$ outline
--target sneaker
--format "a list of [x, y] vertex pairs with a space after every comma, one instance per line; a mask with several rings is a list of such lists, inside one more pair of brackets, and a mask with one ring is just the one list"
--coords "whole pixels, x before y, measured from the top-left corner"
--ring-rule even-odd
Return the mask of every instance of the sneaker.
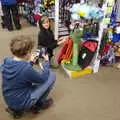
[[52, 98], [48, 98], [50, 99], [44, 100], [44, 102], [39, 102], [37, 103], [29, 109], [29, 112], [33, 112], [31, 113], [36, 114], [40, 113], [41, 110], [43, 110], [47, 109], [51, 106], [53, 105], [53, 101]]
[[15, 27], [17, 28], [15, 29], [20, 30], [21, 28], [21, 24]]
[[14, 30], [13, 28], [8, 28], [8, 32], [9, 30], [10, 32]]
[[54, 99], [50, 98], [41, 103], [41, 107], [40, 105], [41, 109], [45, 110], [46, 109], [47, 109], [53, 105], [53, 100]]
[[23, 115], [23, 111], [18, 111], [8, 108], [6, 108], [6, 110], [9, 114], [10, 113], [11, 116], [12, 114], [13, 118], [18, 119], [22, 117]]
[[4, 23], [1, 23], [2, 28], [5, 29], [6, 27]]
[[40, 107], [35, 105], [36, 106], [31, 107], [28, 111], [29, 112], [33, 112], [31, 113], [36, 114], [40, 113], [41, 108]]

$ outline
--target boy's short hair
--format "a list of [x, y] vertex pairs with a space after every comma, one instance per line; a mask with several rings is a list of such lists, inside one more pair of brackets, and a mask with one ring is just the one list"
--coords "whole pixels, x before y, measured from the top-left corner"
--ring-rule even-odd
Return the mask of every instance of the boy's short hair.
[[27, 36], [18, 36], [14, 38], [13, 38], [10, 43], [10, 49], [13, 55], [17, 56], [18, 57], [24, 57], [29, 51], [30, 53], [32, 49], [33, 49], [35, 41], [34, 43], [34, 41], [31, 37]]

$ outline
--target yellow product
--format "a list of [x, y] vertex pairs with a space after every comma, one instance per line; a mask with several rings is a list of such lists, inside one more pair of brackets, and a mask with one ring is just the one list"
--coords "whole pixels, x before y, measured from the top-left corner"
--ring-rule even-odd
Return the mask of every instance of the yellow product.
[[84, 17], [86, 13], [82, 11], [81, 10], [78, 14], [81, 16], [79, 17]]
[[71, 71], [71, 77], [73, 78], [77, 78], [84, 75], [91, 74], [92, 72], [92, 68], [85, 68], [85, 69], [78, 71]]
[[113, 6], [115, 1], [116, 0], [109, 0], [108, 2], [108, 6]]
[[84, 75], [91, 74], [93, 71], [92, 67], [88, 67], [82, 70], [78, 71], [71, 71], [65, 68], [63, 64], [61, 64], [67, 75], [71, 78], [77, 78]]

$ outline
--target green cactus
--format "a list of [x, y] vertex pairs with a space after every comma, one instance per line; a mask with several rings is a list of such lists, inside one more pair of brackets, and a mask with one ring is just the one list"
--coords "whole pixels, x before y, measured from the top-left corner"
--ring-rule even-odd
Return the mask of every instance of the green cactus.
[[76, 29], [70, 33], [71, 38], [73, 39], [74, 43], [78, 44], [80, 40], [83, 35], [83, 29]]
[[64, 67], [66, 68], [73, 71], [77, 71], [81, 69], [79, 65], [78, 64], [78, 46], [79, 42], [81, 39], [83, 35], [83, 29], [75, 29], [74, 31], [70, 33], [70, 35], [73, 41], [73, 54], [72, 61], [68, 64], [69, 63], [66, 64], [65, 62]]

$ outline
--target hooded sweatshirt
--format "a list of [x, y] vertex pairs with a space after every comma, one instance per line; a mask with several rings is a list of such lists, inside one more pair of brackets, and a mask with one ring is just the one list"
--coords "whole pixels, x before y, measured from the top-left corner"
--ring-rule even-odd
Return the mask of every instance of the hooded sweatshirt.
[[32, 68], [32, 64], [31, 66], [30, 62], [24, 61], [16, 61], [11, 57], [9, 58], [4, 59], [4, 62], [1, 69], [2, 71], [3, 84], [2, 85], [2, 90], [5, 101], [9, 107], [10, 107], [17, 110], [18, 109], [25, 109], [30, 103], [30, 96], [33, 90], [33, 83], [38, 83], [43, 84], [48, 80], [49, 72], [49, 62], [47, 61], [44, 62], [43, 66], [44, 70], [42, 72], [38, 72]]
[[51, 29], [50, 28], [48, 29], [43, 28], [40, 24], [40, 31], [38, 35], [38, 46], [42, 46], [48, 49], [47, 50], [47, 51], [50, 56], [54, 55], [53, 54], [53, 49], [57, 47], [58, 45], [57, 44], [57, 40], [54, 39], [54, 35]]

